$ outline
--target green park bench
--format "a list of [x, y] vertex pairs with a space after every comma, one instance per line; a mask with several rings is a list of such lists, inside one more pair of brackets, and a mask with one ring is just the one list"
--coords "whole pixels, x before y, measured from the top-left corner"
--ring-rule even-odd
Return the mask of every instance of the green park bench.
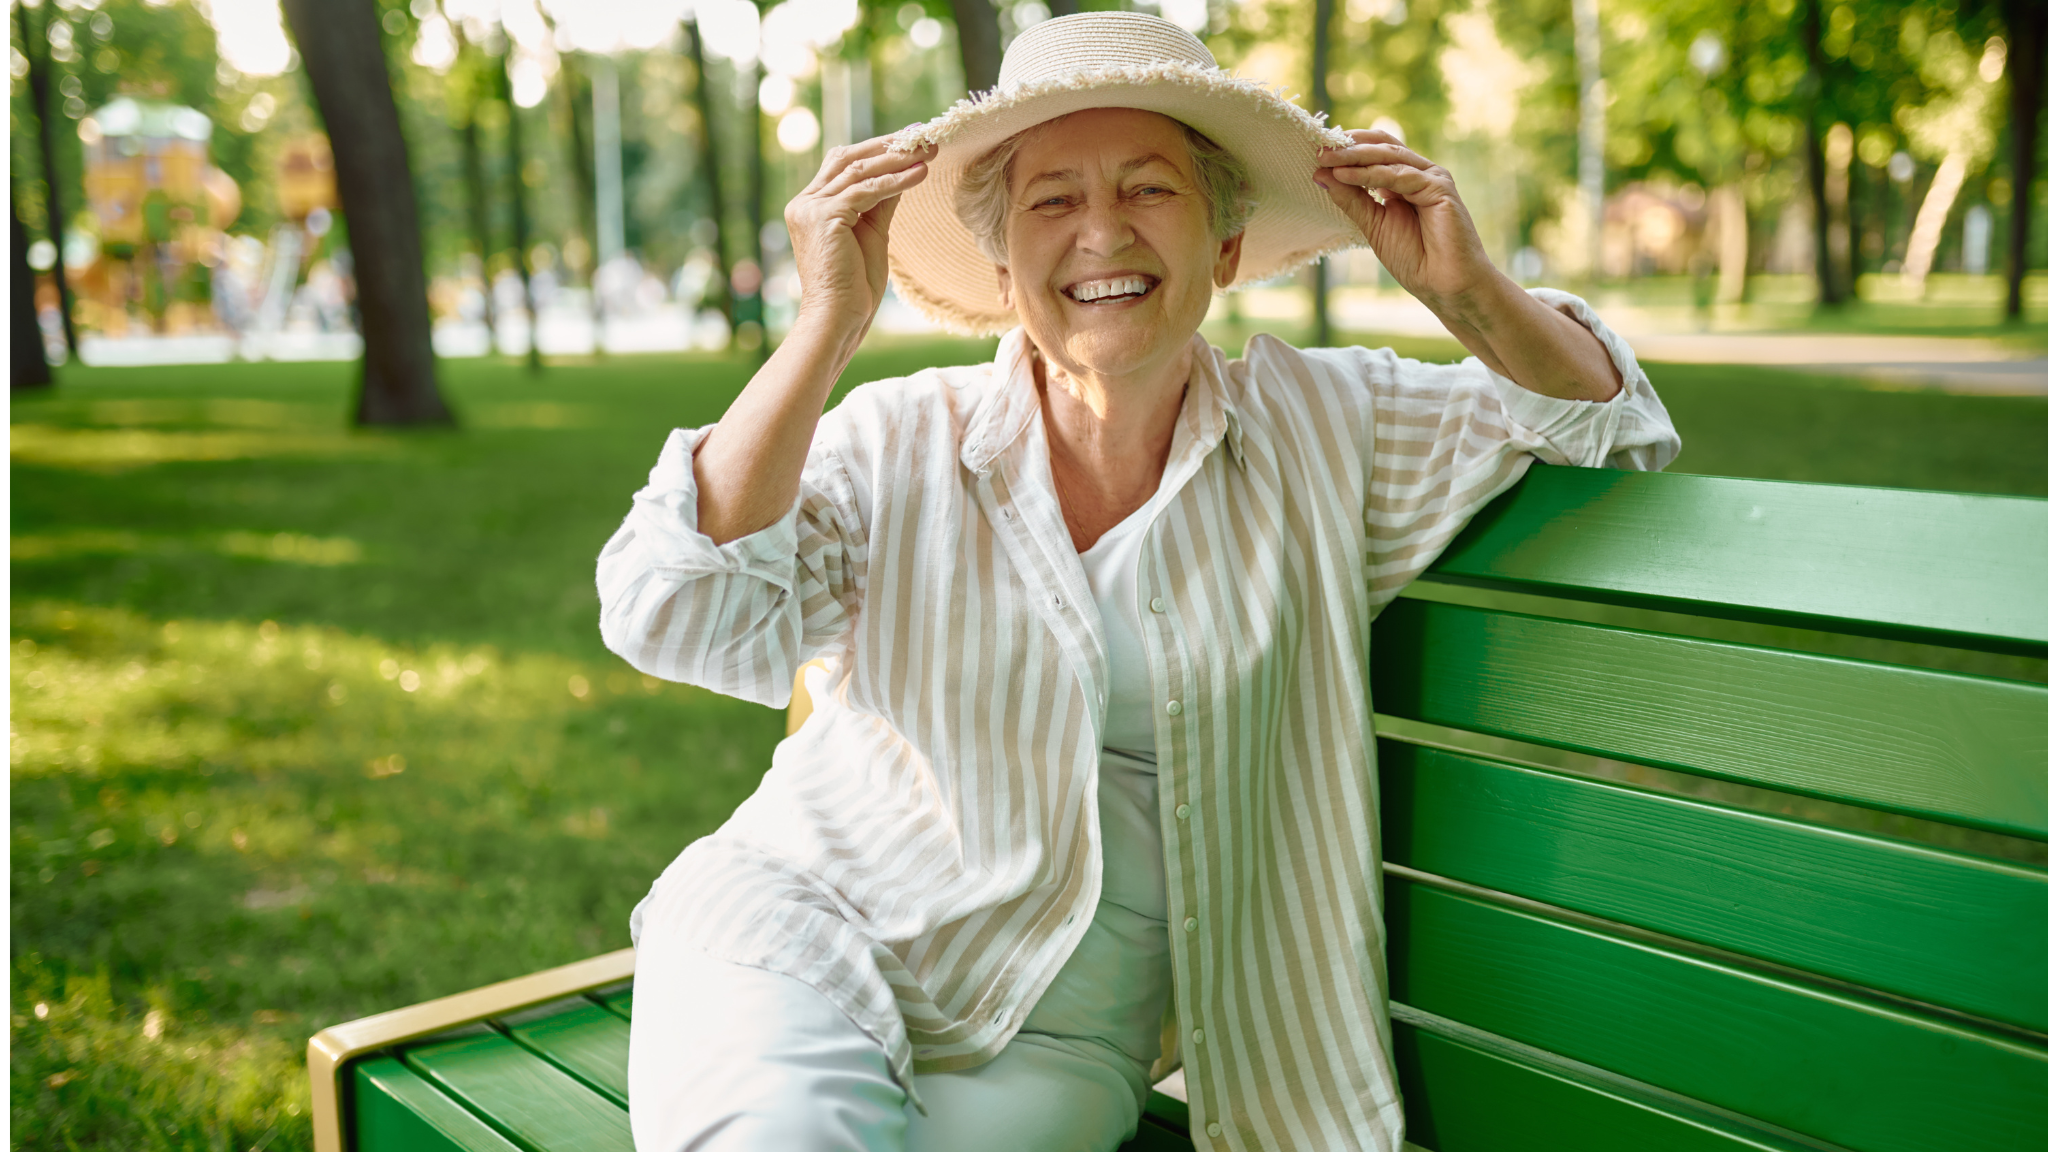
[[[1374, 665], [1394, 1044], [1413, 1143], [1436, 1152], [1855, 1149], [1861, 1152], [2041, 1152], [2048, 1147], [2048, 869], [2017, 861], [2048, 834], [2048, 511], [2045, 500], [1540, 467], [1480, 517], [1374, 627]], [[310, 1042], [317, 1151], [625, 1149], [631, 950], [327, 1029]], [[1186, 1148], [1186, 1106], [1157, 1092], [1134, 1149]]]

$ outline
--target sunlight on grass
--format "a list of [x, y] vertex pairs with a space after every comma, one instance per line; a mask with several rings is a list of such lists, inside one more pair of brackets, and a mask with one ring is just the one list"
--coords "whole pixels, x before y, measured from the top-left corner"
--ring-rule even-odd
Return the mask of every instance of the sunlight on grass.
[[32, 423], [12, 424], [11, 458], [18, 463], [105, 470], [126, 470], [173, 462], [211, 462], [283, 456], [344, 455], [374, 452], [385, 445], [378, 438], [349, 436], [343, 433], [268, 433], [233, 431], [166, 431], [137, 428], [79, 429]]
[[[73, 1148], [97, 1143], [127, 1148], [300, 1148], [309, 1144], [308, 1095], [299, 1059], [294, 1015], [281, 1012], [262, 1014], [269, 1026], [223, 1026], [150, 1006], [139, 1019], [114, 997], [106, 974], [57, 976], [31, 961], [15, 965], [12, 1021], [14, 1126], [17, 1147], [60, 1146], [34, 1137], [51, 1134], [49, 1121], [61, 1115], [86, 1122], [58, 1127]], [[144, 995], [144, 1003], [161, 1003], [171, 998], [159, 991]]]
[[12, 624], [15, 1111], [17, 1141], [200, 1148], [305, 1145], [302, 1039], [324, 1023], [450, 991], [449, 971], [505, 976], [622, 945], [625, 913], [672, 854], [751, 789], [775, 737], [773, 714], [625, 670], [549, 654], [508, 654], [488, 645], [407, 645], [327, 627], [230, 620], [158, 620], [120, 609], [42, 600], [17, 607]]
[[553, 429], [589, 426], [598, 422], [596, 407], [589, 405], [539, 401], [535, 402], [482, 402], [466, 407], [462, 413], [463, 420], [470, 426], [495, 429]]
[[103, 400], [91, 402], [84, 411], [90, 424], [122, 427], [160, 425], [198, 424], [238, 428], [274, 428], [297, 427], [333, 431], [333, 413], [328, 405], [267, 400], [219, 398], [156, 398]]
[[349, 538], [322, 538], [287, 532], [268, 534], [234, 531], [208, 537], [146, 535], [129, 531], [82, 529], [44, 534], [19, 534], [11, 538], [11, 559], [18, 561], [54, 560], [73, 557], [123, 555], [161, 556], [198, 551], [228, 556], [318, 567], [329, 567], [354, 564], [363, 560], [363, 546]]

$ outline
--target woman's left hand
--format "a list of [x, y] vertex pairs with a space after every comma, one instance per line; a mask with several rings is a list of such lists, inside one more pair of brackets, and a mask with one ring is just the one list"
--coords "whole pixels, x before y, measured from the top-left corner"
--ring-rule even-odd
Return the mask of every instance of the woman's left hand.
[[[1500, 276], [1487, 257], [1473, 223], [1448, 171], [1404, 146], [1397, 137], [1379, 130], [1352, 130], [1350, 147], [1323, 149], [1313, 179], [1330, 193], [1336, 203], [1361, 229], [1379, 262], [1405, 289], [1439, 313], [1458, 310], [1461, 301]], [[1379, 190], [1384, 201], [1375, 201], [1372, 190]]]
[[1381, 264], [1406, 290], [1434, 311], [1449, 331], [1488, 367], [1530, 390], [1567, 399], [1606, 400], [1620, 393], [1623, 384], [1611, 356], [1586, 327], [1524, 291], [1492, 265], [1448, 171], [1410, 150], [1388, 132], [1354, 129], [1349, 146], [1322, 150], [1313, 177], [1362, 231]]

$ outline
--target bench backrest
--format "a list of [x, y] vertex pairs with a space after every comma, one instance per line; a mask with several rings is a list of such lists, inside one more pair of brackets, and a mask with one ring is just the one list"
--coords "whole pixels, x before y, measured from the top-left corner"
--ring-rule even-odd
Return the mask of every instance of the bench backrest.
[[2048, 1149], [2048, 868], [2048, 557], [2048, 501], [1539, 467], [1472, 525], [1374, 628], [1373, 702], [1378, 715], [1390, 968], [1402, 1085], [1415, 1143], [1443, 1152], [1519, 1149], [1841, 1147], [1878, 1152]]

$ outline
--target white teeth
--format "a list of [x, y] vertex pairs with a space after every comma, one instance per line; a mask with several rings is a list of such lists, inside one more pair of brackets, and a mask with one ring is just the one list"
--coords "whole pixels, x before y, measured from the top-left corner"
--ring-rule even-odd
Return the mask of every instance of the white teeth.
[[1149, 291], [1150, 284], [1143, 278], [1136, 276], [1125, 276], [1076, 284], [1070, 290], [1072, 297], [1079, 302], [1090, 302], [1108, 297], [1124, 295], [1142, 295]]

